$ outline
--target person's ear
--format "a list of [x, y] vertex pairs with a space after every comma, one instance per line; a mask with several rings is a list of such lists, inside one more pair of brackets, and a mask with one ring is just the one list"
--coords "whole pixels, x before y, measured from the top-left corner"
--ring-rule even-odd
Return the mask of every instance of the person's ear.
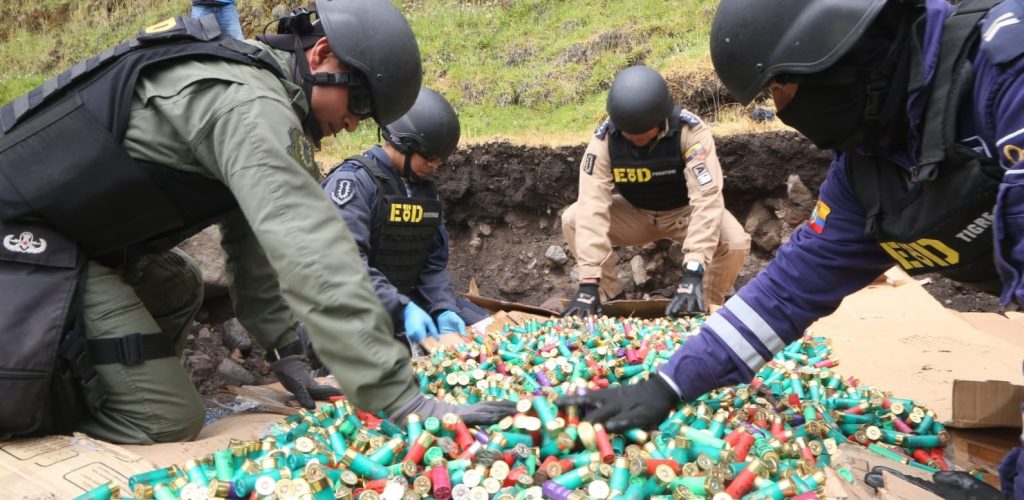
[[328, 43], [328, 39], [325, 37], [321, 37], [307, 52], [307, 59], [311, 72], [315, 73], [317, 68], [325, 62], [329, 58], [334, 56]]

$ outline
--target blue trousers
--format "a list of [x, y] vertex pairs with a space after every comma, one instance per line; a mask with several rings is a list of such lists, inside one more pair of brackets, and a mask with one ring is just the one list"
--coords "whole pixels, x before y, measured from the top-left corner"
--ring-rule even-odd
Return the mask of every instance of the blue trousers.
[[236, 7], [233, 3], [229, 4], [207, 4], [193, 4], [190, 16], [193, 18], [198, 18], [205, 15], [214, 15], [222, 32], [227, 35], [239, 40], [243, 40], [244, 38], [241, 28], [239, 17]]

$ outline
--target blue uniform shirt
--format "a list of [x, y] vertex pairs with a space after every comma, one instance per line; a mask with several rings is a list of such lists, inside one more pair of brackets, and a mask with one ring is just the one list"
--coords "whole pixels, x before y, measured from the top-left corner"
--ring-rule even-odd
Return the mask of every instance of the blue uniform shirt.
[[[864, 236], [865, 213], [847, 178], [844, 155], [837, 152], [821, 189], [820, 201], [810, 221], [798, 229], [763, 272], [731, 298], [719, 312], [708, 319], [697, 336], [690, 340], [659, 370], [662, 377], [669, 381], [683, 398], [692, 399], [716, 387], [749, 382], [757, 370], [776, 353], [800, 337], [814, 320], [834, 312], [844, 297], [862, 288], [895, 263], [876, 240]], [[974, 91], [961, 103], [957, 140], [998, 161], [1008, 171], [998, 193], [995, 215], [996, 261], [1003, 283], [1002, 301], [1024, 303], [1024, 121], [1024, 0], [1006, 0], [990, 12], [983, 21], [981, 45], [974, 59]], [[924, 77], [930, 83], [936, 65], [942, 22], [953, 11], [945, 0], [927, 0], [926, 28], [922, 36]], [[911, 122], [910, 151], [889, 159], [909, 168], [914, 164], [922, 130], [922, 115], [930, 84], [908, 98], [907, 112]]]
[[[332, 172], [321, 184], [347, 224], [357, 244], [363, 261], [367, 266], [373, 287], [384, 306], [391, 313], [396, 325], [401, 325], [401, 313], [406, 304], [413, 300], [422, 306], [428, 313], [435, 314], [445, 310], [456, 310], [455, 294], [447, 268], [449, 257], [447, 232], [442, 222], [433, 241], [427, 261], [417, 280], [414, 297], [408, 297], [400, 293], [379, 270], [369, 266], [368, 258], [384, 224], [382, 206], [385, 199], [371, 173], [358, 161], [346, 161]], [[377, 165], [384, 172], [388, 174], [392, 189], [399, 193], [405, 192], [411, 197], [435, 197], [432, 183], [425, 181], [418, 183], [406, 183], [398, 175], [385, 151], [378, 145], [364, 152], [364, 156]]]

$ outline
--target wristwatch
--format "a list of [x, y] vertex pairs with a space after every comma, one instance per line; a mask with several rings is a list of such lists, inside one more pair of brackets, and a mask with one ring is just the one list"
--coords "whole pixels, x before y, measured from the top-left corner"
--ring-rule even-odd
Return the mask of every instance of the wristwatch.
[[275, 362], [285, 357], [292, 355], [305, 355], [301, 344], [299, 341], [295, 341], [279, 348], [272, 349], [268, 349], [265, 356], [265, 360], [269, 363]]
[[688, 261], [685, 265], [685, 270], [693, 272], [703, 272], [703, 266], [699, 262], [695, 261]]

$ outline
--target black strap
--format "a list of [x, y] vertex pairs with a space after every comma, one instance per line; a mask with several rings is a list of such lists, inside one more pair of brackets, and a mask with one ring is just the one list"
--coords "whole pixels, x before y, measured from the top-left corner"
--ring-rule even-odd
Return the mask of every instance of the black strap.
[[153, 333], [149, 334], [134, 333], [117, 338], [109, 339], [93, 339], [87, 340], [88, 349], [93, 359], [93, 364], [97, 365], [118, 363], [129, 366], [133, 366], [141, 364], [147, 360], [176, 356], [171, 337], [163, 333]]
[[939, 166], [946, 158], [949, 146], [953, 143], [959, 104], [962, 93], [971, 87], [973, 75], [968, 57], [979, 35], [978, 24], [990, 9], [999, 4], [1002, 0], [967, 0], [959, 5], [954, 13], [944, 22], [938, 62], [934, 73], [933, 86], [929, 95], [924, 118], [920, 160], [912, 173], [912, 181], [932, 180], [937, 176]]
[[298, 355], [303, 356], [305, 352], [300, 341], [295, 341], [279, 348], [273, 349], [269, 349], [264, 357], [269, 364], [291, 355]]

